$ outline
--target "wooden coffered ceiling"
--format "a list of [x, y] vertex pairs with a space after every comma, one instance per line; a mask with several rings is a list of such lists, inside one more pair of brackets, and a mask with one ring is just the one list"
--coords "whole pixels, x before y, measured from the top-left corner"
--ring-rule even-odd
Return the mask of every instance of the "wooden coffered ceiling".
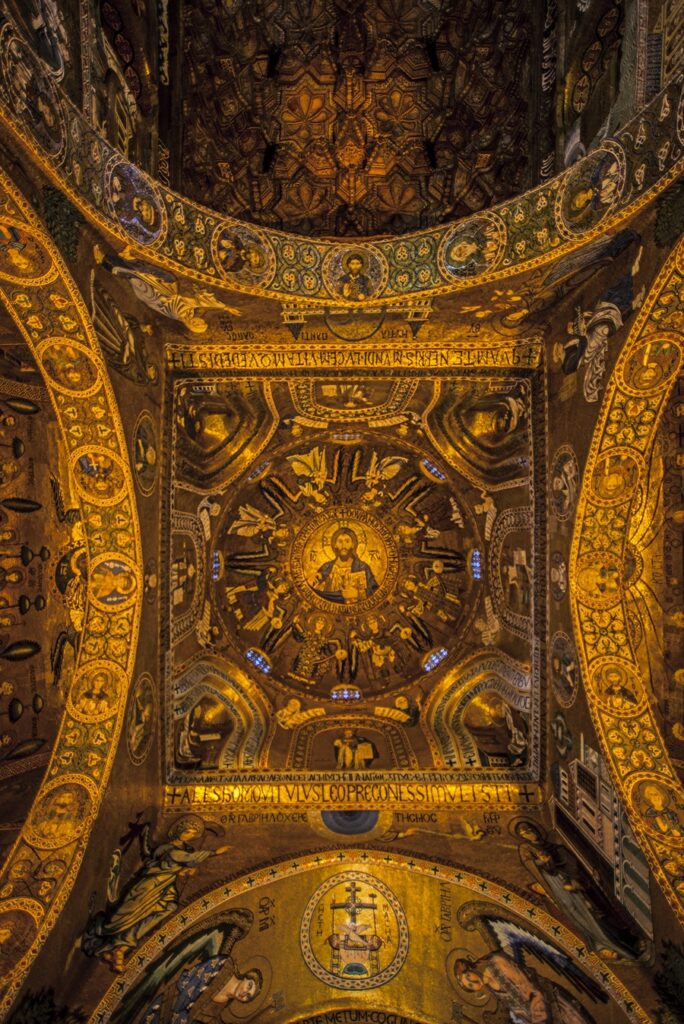
[[265, 225], [311, 234], [366, 235], [403, 232], [469, 214], [512, 196], [536, 181], [538, 164], [541, 5], [521, 1], [429, 0], [258, 0], [254, 3], [213, 0], [184, 0], [182, 73], [178, 82], [183, 131], [179, 176], [184, 191], [223, 212]]

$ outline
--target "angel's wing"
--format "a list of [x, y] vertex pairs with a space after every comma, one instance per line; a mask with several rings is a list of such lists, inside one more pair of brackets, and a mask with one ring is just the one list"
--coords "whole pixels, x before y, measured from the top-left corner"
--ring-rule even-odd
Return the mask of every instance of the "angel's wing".
[[544, 939], [521, 926], [507, 919], [488, 917], [484, 920], [496, 939], [502, 951], [508, 955], [521, 967], [525, 967], [525, 953], [531, 954], [542, 960], [574, 983], [576, 987], [589, 995], [595, 1000], [606, 1002], [608, 997], [602, 988], [564, 952]]
[[112, 1024], [127, 1024], [140, 1019], [139, 1015], [154, 997], [164, 990], [164, 986], [173, 985], [179, 972], [189, 966], [218, 955], [230, 955], [237, 941], [247, 934], [253, 921], [252, 911], [236, 908], [221, 915], [221, 919], [181, 938], [169, 948], [161, 958], [151, 965], [140, 982], [131, 989], [111, 1018]]
[[451, 513], [451, 522], [462, 529], [464, 526], [463, 516], [456, 500], [452, 497], [450, 497]]
[[230, 526], [228, 532], [249, 537], [275, 528], [275, 521], [270, 517], [251, 505], [248, 504], [239, 506], [239, 515]]
[[112, 854], [106, 888], [107, 896], [107, 901], [111, 904], [115, 903], [118, 897], [121, 874], [122, 854], [121, 849], [116, 848]]
[[291, 466], [294, 473], [299, 476], [325, 479], [326, 473], [326, 467], [325, 450], [316, 446], [307, 453], [287, 457], [287, 460]]
[[406, 457], [389, 456], [381, 459], [378, 468], [380, 478], [386, 480], [392, 479], [400, 470], [402, 465], [408, 461]]
[[612, 237], [601, 239], [582, 248], [580, 252], [570, 254], [557, 261], [553, 268], [546, 276], [544, 281], [545, 285], [553, 284], [568, 277], [577, 271], [589, 267], [595, 266], [604, 260], [613, 259], [638, 237], [630, 228]]
[[50, 482], [53, 499], [57, 516], [60, 522], [65, 522], [72, 524], [80, 519], [80, 511], [77, 507], [66, 509], [60, 483], [51, 473]]

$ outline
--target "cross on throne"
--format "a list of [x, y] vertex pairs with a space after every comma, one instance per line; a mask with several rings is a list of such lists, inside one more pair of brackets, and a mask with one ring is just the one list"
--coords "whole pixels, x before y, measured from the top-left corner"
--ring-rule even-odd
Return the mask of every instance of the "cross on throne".
[[[360, 978], [372, 976], [380, 971], [379, 952], [384, 940], [376, 932], [376, 893], [370, 893], [364, 902], [356, 881], [351, 881], [346, 890], [348, 897], [344, 902], [331, 902], [333, 930], [326, 940], [331, 948], [331, 973], [341, 976]], [[345, 911], [345, 921], [336, 927], [335, 916], [337, 911]]]

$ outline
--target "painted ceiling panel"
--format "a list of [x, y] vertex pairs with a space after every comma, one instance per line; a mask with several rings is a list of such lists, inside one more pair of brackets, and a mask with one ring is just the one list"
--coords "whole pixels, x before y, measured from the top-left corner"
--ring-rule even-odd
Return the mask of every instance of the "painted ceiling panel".
[[359, 375], [242, 377], [179, 373], [169, 375], [169, 405], [174, 451], [166, 520], [169, 674], [166, 685], [167, 779], [170, 784], [228, 783], [244, 769], [299, 772], [374, 769], [388, 783], [393, 769], [442, 770], [444, 780], [538, 781], [540, 665], [532, 649], [532, 624], [542, 582], [535, 578], [534, 500], [541, 500], [544, 482], [535, 480], [531, 435], [532, 419], [544, 415], [527, 373], [426, 377], [418, 371], [399, 378]]
[[184, 191], [218, 210], [260, 224], [308, 234], [371, 235], [412, 230], [480, 210], [521, 191], [538, 177], [535, 84], [539, 76], [540, 39], [530, 3], [387, 0], [360, 0], [236, 3], [228, 7], [204, 0], [185, 0], [181, 95], [183, 131], [182, 176]]

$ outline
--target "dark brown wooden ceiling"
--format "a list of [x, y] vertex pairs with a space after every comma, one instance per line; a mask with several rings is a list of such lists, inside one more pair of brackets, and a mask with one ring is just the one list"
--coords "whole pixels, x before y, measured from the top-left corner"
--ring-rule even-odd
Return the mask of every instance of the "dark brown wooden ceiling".
[[539, 25], [544, 5], [524, 0], [243, 0], [184, 0], [182, 70], [179, 82], [183, 137], [180, 174], [184, 191], [221, 211], [265, 225], [311, 234], [370, 235], [408, 231], [482, 209], [524, 190], [535, 181], [535, 115], [529, 98], [540, 93]]

